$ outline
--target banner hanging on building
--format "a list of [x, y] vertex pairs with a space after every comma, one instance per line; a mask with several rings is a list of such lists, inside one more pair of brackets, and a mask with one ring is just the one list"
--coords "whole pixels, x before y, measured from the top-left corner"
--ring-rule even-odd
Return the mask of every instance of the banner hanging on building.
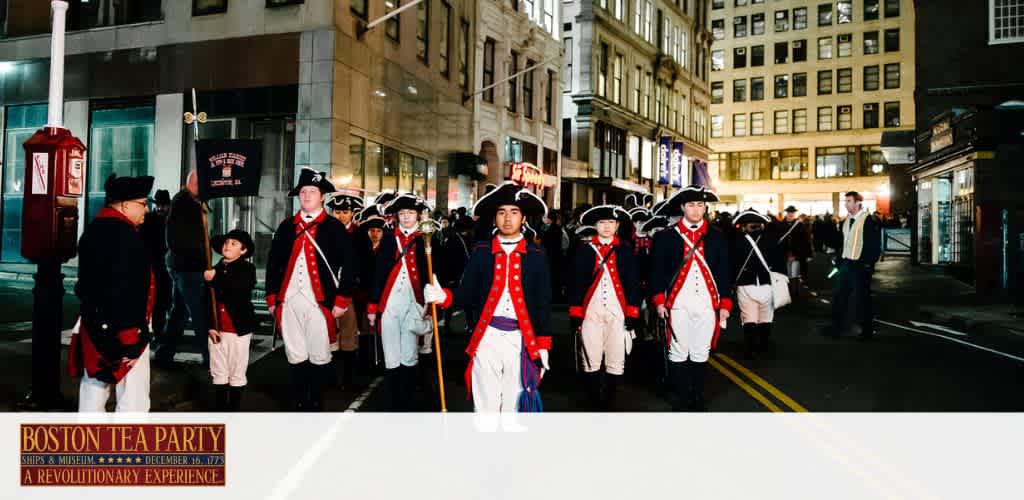
[[683, 168], [684, 164], [683, 147], [683, 142], [675, 141], [672, 145], [672, 173], [671, 186], [677, 188], [682, 187], [684, 180], [684, 175]]
[[707, 163], [701, 160], [693, 160], [691, 174], [692, 184], [701, 186], [710, 187], [711, 185], [710, 179], [707, 167]]
[[670, 137], [664, 136], [660, 138], [658, 150], [658, 166], [659, 164], [658, 184], [663, 185], [669, 184], [670, 180], [671, 158], [672, 141]]
[[262, 141], [246, 139], [203, 139], [196, 142], [197, 171], [199, 187], [199, 198], [204, 201], [216, 198], [258, 195], [262, 162]]

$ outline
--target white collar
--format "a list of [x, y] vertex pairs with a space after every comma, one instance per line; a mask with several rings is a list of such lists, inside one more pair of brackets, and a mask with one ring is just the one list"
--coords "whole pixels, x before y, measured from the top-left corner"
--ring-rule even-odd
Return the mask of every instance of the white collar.
[[614, 237], [610, 237], [606, 239], [599, 236], [598, 240], [601, 244], [606, 245], [611, 244], [614, 239]]
[[[706, 220], [702, 218], [699, 223], [695, 224], [683, 218], [682, 220], [684, 225], [685, 225], [686, 229], [693, 231], [700, 230], [706, 222]], [[695, 225], [697, 227], [691, 227]]]
[[323, 212], [322, 208], [314, 212], [301, 211], [301, 213], [303, 220], [313, 220], [319, 217], [319, 215]]
[[404, 236], [408, 236], [417, 230], [415, 226], [411, 228], [406, 228], [399, 226], [399, 230]]

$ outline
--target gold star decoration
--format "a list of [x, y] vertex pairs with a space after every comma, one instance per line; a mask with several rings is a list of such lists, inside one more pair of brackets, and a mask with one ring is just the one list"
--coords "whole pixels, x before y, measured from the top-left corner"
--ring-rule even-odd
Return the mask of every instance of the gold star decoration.
[[101, 457], [98, 458], [98, 462], [102, 464], [103, 463], [105, 463], [105, 458], [101, 456]]

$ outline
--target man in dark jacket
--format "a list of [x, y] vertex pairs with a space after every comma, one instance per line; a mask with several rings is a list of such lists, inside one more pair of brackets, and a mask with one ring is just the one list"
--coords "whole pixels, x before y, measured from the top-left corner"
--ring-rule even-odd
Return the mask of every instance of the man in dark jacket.
[[841, 333], [845, 314], [850, 301], [853, 300], [855, 308], [855, 317], [861, 329], [860, 337], [865, 340], [870, 339], [874, 334], [873, 319], [873, 307], [871, 293], [871, 279], [874, 267], [881, 255], [881, 233], [878, 223], [862, 208], [863, 196], [852, 191], [845, 194], [845, 207], [850, 215], [841, 223], [840, 242], [836, 250], [838, 274], [832, 301], [832, 311], [833, 321], [831, 335], [838, 337]]
[[[447, 288], [455, 288], [461, 279], [472, 250], [474, 244], [472, 240], [474, 223], [470, 217], [460, 217], [455, 220], [452, 233], [443, 245], [443, 260], [444, 264], [438, 274], [442, 285]], [[451, 333], [452, 310], [448, 308], [445, 312], [445, 333]], [[471, 320], [466, 317], [467, 329], [472, 328]]]
[[68, 353], [68, 371], [71, 376], [82, 376], [79, 391], [79, 412], [103, 412], [112, 388], [116, 395], [116, 412], [147, 412], [150, 407], [149, 323], [155, 296], [155, 288], [148, 252], [136, 228], [142, 223], [147, 209], [146, 198], [154, 181], [153, 177], [118, 177], [111, 175], [105, 183], [106, 205], [87, 226], [79, 242], [79, 273], [74, 292], [81, 302], [80, 318]]
[[166, 235], [166, 224], [170, 203], [170, 197], [167, 190], [157, 190], [152, 199], [154, 210], [147, 213], [144, 221], [138, 230], [149, 252], [151, 266], [154, 274], [156, 287], [156, 295], [153, 313], [152, 330], [155, 341], [159, 342], [162, 338], [172, 295], [173, 284], [165, 262], [167, 250]]
[[669, 217], [682, 216], [674, 227], [659, 232], [654, 238], [650, 281], [653, 294], [651, 300], [657, 307], [659, 316], [667, 321], [669, 335], [666, 335], [670, 376], [679, 397], [678, 409], [704, 410], [704, 387], [710, 350], [715, 347], [719, 335], [729, 317], [733, 303], [732, 292], [732, 269], [730, 264], [728, 242], [720, 229], [711, 225], [705, 218], [707, 210], [706, 203], [719, 201], [717, 195], [704, 187], [692, 185], [679, 191], [666, 201], [659, 214]]
[[167, 262], [174, 286], [172, 303], [165, 331], [156, 352], [157, 361], [168, 363], [172, 362], [183, 334], [186, 317], [190, 318], [195, 335], [193, 339], [195, 347], [202, 357], [203, 366], [208, 365], [208, 350], [206, 336], [202, 333], [208, 330], [208, 305], [203, 300], [203, 272], [208, 269], [209, 260], [204, 243], [206, 237], [203, 219], [203, 214], [206, 208], [198, 198], [198, 178], [194, 170], [188, 174], [185, 187], [173, 197], [167, 220]]
[[358, 262], [349, 233], [337, 219], [328, 216], [323, 208], [323, 195], [335, 191], [325, 173], [303, 167], [296, 186], [288, 194], [299, 197], [300, 211], [282, 221], [274, 234], [268, 258], [265, 283], [267, 305], [279, 327], [284, 343], [286, 357], [291, 366], [293, 387], [293, 408], [302, 411], [321, 411], [323, 407], [323, 394], [330, 376], [331, 352], [338, 349], [338, 339], [334, 320], [343, 316], [350, 306], [355, 289]]
[[812, 256], [813, 252], [810, 229], [800, 217], [798, 211], [795, 206], [790, 206], [785, 209], [784, 219], [774, 223], [772, 227], [767, 228], [773, 238], [777, 239], [786, 263], [785, 270], [778, 270], [790, 278], [790, 295], [794, 301], [798, 298], [803, 278], [806, 274], [807, 262]]
[[[620, 224], [630, 220], [629, 214], [619, 206], [601, 205], [584, 212], [581, 217], [581, 224], [595, 227], [597, 234], [584, 244], [578, 246], [572, 261], [569, 288], [569, 311], [572, 335], [579, 335], [580, 347], [578, 351], [591, 411], [613, 410], [615, 393], [624, 373], [626, 357], [630, 350], [639, 315], [640, 296], [636, 257], [630, 243], [616, 236]], [[602, 391], [602, 363], [604, 370]]]
[[563, 228], [559, 211], [553, 209], [547, 214], [550, 222], [544, 230], [542, 237], [542, 244], [547, 254], [551, 270], [552, 296], [555, 301], [561, 302], [564, 297], [565, 290], [564, 280], [566, 256], [563, 249], [563, 239], [567, 242], [568, 238]]

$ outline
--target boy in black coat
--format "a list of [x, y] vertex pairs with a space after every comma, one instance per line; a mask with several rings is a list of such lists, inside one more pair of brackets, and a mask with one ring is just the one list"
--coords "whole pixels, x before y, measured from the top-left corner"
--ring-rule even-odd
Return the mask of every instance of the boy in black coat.
[[251, 297], [256, 281], [255, 266], [246, 259], [251, 256], [254, 248], [253, 241], [247, 232], [236, 229], [211, 240], [211, 248], [223, 255], [222, 260], [212, 269], [204, 272], [204, 277], [208, 284], [208, 289], [216, 297], [217, 317], [210, 323], [217, 328], [210, 328], [208, 332], [208, 343], [210, 355], [210, 372], [215, 389], [215, 409], [219, 411], [229, 410], [238, 412], [243, 389], [247, 382], [246, 373], [248, 364], [251, 334], [255, 331], [257, 323]]

